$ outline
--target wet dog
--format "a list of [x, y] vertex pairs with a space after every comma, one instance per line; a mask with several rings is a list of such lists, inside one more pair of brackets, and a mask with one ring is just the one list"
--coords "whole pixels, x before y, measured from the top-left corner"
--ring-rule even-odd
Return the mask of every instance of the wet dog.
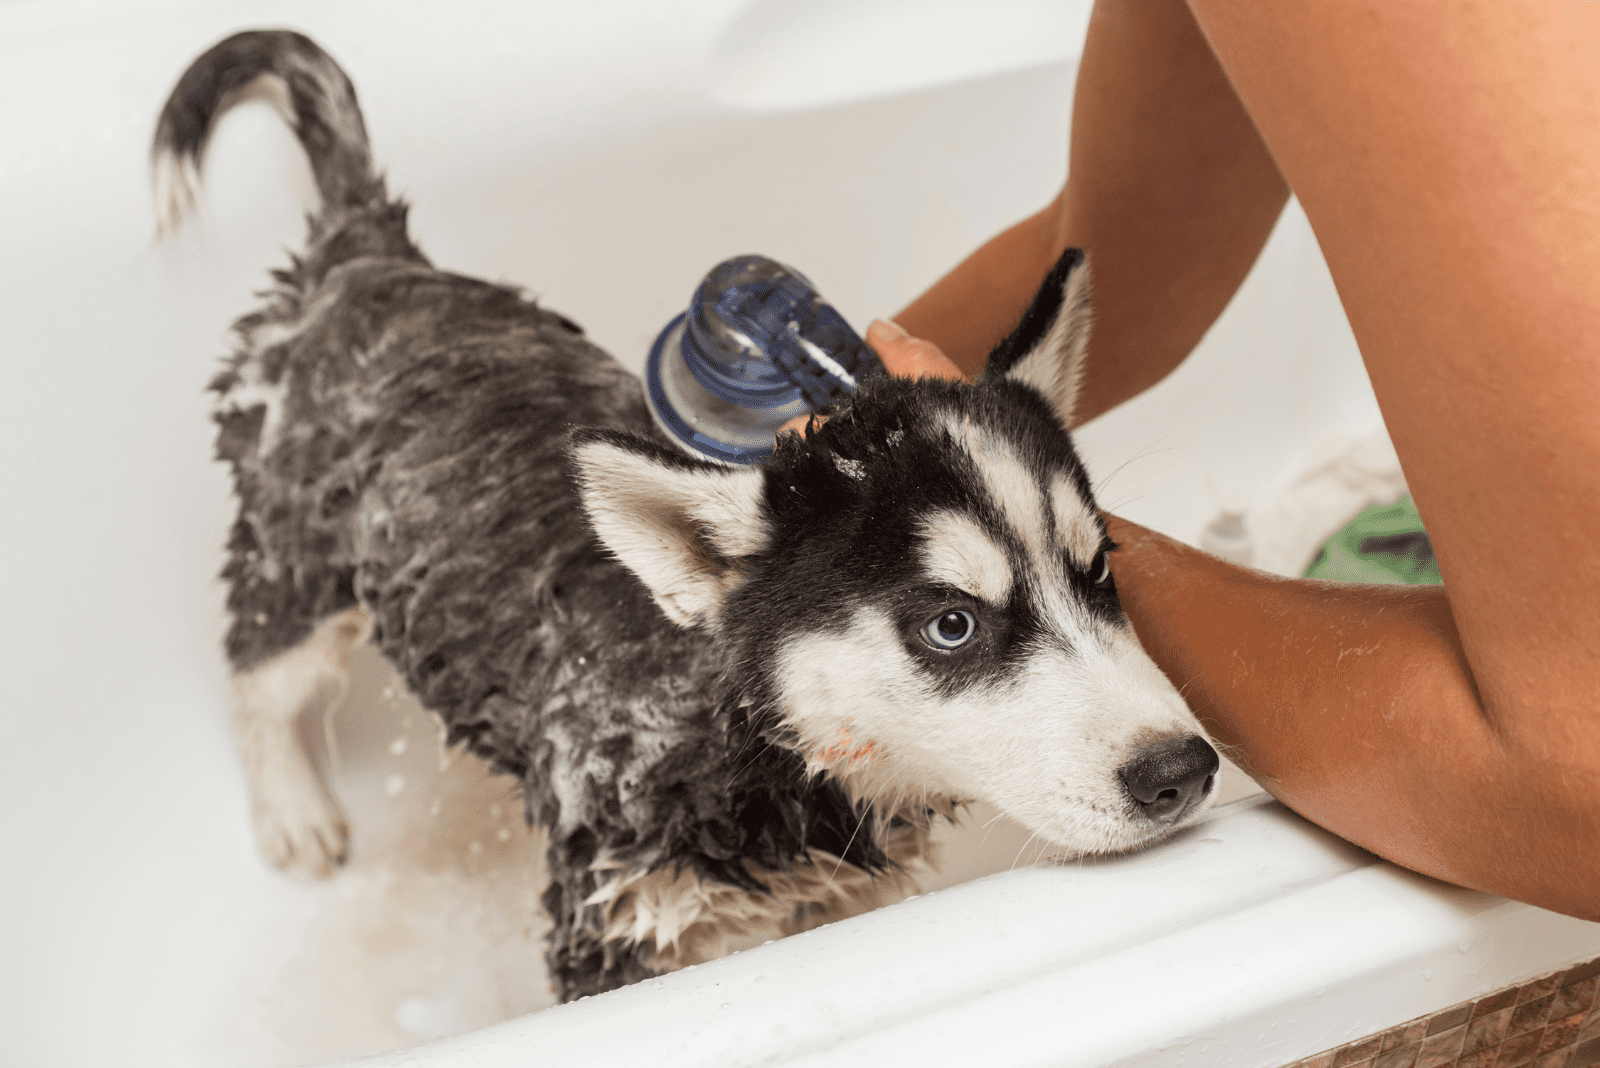
[[879, 377], [803, 436], [786, 435], [763, 467], [723, 468], [682, 456], [654, 432], [639, 381], [585, 339], [580, 327], [511, 289], [435, 269], [408, 236], [406, 208], [374, 168], [355, 92], [344, 72], [307, 37], [280, 31], [236, 34], [199, 57], [180, 79], [159, 118], [152, 158], [165, 225], [177, 225], [196, 193], [201, 155], [216, 119], [247, 89], [271, 93], [309, 155], [321, 200], [304, 245], [258, 309], [237, 321], [235, 350], [213, 382], [218, 457], [230, 465], [240, 508], [227, 544], [228, 654], [259, 847], [277, 867], [324, 875], [346, 857], [347, 825], [301, 742], [299, 726], [337, 701], [352, 648], [372, 639], [455, 742], [521, 782], [527, 820], [548, 829], [549, 973], [563, 1001], [719, 955], [733, 936], [778, 936], [906, 894], [906, 866], [927, 854], [931, 827], [965, 800], [986, 799], [1048, 840], [1078, 852], [1135, 849], [1192, 820], [1213, 798], [1218, 759], [1178, 694], [1140, 647], [1121, 609], [1108, 557], [1113, 549], [1068, 432], [1089, 328], [1087, 267], [1076, 249], [1064, 255], [976, 385]]

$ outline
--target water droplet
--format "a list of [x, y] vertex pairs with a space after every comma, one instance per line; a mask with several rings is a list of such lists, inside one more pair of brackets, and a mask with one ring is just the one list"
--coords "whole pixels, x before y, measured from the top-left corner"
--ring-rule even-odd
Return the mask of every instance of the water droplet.
[[578, 656], [577, 663], [582, 666], [586, 665], [586, 658], [583, 656]]
[[404, 789], [405, 783], [404, 777], [397, 774], [389, 776], [385, 783], [385, 791], [387, 795], [392, 797], [397, 795]]
[[389, 746], [389, 751], [391, 755], [398, 756], [403, 754], [407, 748], [407, 739], [404, 737], [400, 737], [393, 740]]
[[509, 841], [511, 836], [510, 831], [506, 828], [500, 828], [497, 832], [497, 837], [499, 841], [504, 842]]

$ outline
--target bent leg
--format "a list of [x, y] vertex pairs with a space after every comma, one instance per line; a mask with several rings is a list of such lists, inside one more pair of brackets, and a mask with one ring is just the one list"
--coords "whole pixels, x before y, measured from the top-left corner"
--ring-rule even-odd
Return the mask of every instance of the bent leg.
[[259, 850], [272, 866], [299, 876], [324, 877], [347, 858], [349, 832], [343, 813], [315, 766], [305, 742], [304, 729], [320, 722], [344, 692], [351, 651], [371, 633], [371, 616], [357, 606], [326, 618], [299, 644], [255, 668], [233, 675], [235, 725], [251, 793], [252, 820]]

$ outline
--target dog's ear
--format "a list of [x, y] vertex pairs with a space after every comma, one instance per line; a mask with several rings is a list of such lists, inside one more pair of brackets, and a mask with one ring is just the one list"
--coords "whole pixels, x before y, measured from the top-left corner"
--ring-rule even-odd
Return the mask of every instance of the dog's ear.
[[764, 501], [764, 474], [756, 468], [733, 468], [698, 462], [641, 437], [613, 431], [590, 429], [574, 432], [568, 443], [585, 510], [601, 542], [645, 584], [667, 617], [685, 627], [714, 621], [726, 596], [742, 582], [741, 559], [761, 552], [769, 541], [770, 523]]
[[989, 354], [984, 377], [1014, 379], [1035, 388], [1050, 403], [1064, 427], [1072, 427], [1091, 323], [1089, 267], [1082, 249], [1068, 248], [1051, 269], [1017, 327]]

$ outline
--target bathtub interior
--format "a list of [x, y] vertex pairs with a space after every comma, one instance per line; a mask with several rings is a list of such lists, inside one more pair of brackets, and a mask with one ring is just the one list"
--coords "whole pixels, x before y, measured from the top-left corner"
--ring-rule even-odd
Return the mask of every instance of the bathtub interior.
[[[707, 267], [728, 255], [757, 250], [802, 268], [857, 326], [899, 307], [982, 240], [1048, 201], [1064, 176], [1073, 64], [1086, 4], [994, 3], [975, 27], [970, 3], [740, 3], [454, 3], [447, 11], [366, 3], [18, 0], [0, 7], [0, 166], [4, 388], [6, 709], [10, 740], [0, 759], [7, 865], [0, 1006], [8, 1064], [274, 1064], [332, 1060], [477, 1027], [549, 1005], [539, 961], [540, 841], [521, 825], [511, 785], [439, 749], [434, 726], [369, 650], [321, 748], [356, 832], [351, 867], [322, 886], [285, 882], [254, 858], [226, 716], [217, 553], [230, 517], [225, 473], [212, 462], [203, 385], [224, 348], [226, 328], [297, 240], [314, 190], [295, 142], [264, 104], [243, 104], [220, 129], [209, 151], [202, 216], [175, 240], [153, 245], [144, 148], [158, 105], [185, 62], [224, 33], [250, 25], [291, 25], [314, 33], [354, 76], [379, 160], [413, 204], [413, 233], [440, 266], [525, 285], [633, 367]], [[1308, 226], [1292, 206], [1243, 291], [1191, 361], [1161, 387], [1082, 430], [1079, 439], [1106, 506], [1194, 543], [1224, 497], [1243, 501], [1286, 561], [1312, 549], [1275, 507], [1302, 473], [1381, 431], [1381, 420]], [[930, 889], [1032, 862], [1041, 854], [1018, 828], [980, 809], [953, 831]], [[1257, 790], [1230, 770], [1225, 800]]]

